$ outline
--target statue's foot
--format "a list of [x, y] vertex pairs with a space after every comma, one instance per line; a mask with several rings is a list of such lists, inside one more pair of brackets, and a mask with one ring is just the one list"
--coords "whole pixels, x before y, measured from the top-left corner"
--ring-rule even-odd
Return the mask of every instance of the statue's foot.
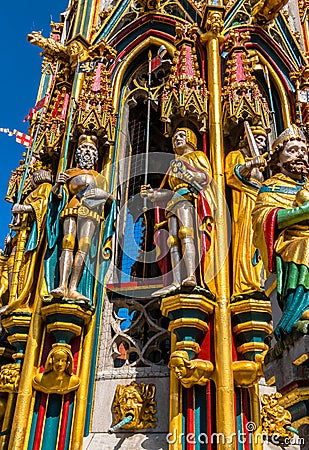
[[182, 281], [182, 286], [186, 286], [193, 287], [197, 286], [196, 276], [193, 274]]
[[309, 309], [305, 311], [304, 311], [301, 317], [302, 320], [309, 320]]
[[78, 290], [69, 290], [67, 297], [68, 298], [72, 300], [83, 301], [89, 303], [90, 301], [90, 299], [77, 291]]
[[59, 286], [51, 291], [50, 294], [51, 295], [55, 298], [60, 298], [65, 297], [66, 293], [66, 288], [62, 286]]
[[172, 283], [172, 284], [163, 288], [152, 293], [152, 297], [158, 297], [165, 296], [172, 293], [176, 291], [180, 286], [178, 283]]

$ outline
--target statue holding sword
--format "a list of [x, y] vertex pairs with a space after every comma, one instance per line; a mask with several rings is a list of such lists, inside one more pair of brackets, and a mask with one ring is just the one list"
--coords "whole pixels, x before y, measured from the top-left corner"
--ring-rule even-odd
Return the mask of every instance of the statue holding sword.
[[[203, 279], [203, 266], [204, 254], [209, 248], [211, 243], [212, 215], [207, 196], [207, 189], [211, 181], [211, 168], [207, 157], [203, 152], [197, 150], [197, 138], [193, 131], [186, 127], [176, 129], [172, 139], [173, 147], [176, 157], [172, 161], [159, 189], [155, 190], [148, 185], [141, 186], [141, 196], [149, 199], [156, 204], [156, 218], [155, 239], [157, 246], [157, 259], [167, 285], [152, 294], [155, 296], [161, 296], [171, 294], [182, 286], [193, 287], [198, 285], [205, 286]], [[169, 249], [168, 255], [164, 255], [162, 242], [160, 240], [162, 233], [166, 237], [166, 226], [168, 231], [168, 238], [164, 240]], [[171, 279], [168, 280], [167, 273], [171, 273]]]
[[231, 187], [232, 193], [232, 248], [233, 270], [233, 296], [234, 300], [240, 299], [245, 296], [248, 298], [253, 296], [259, 298], [264, 295], [263, 276], [263, 267], [259, 252], [254, 246], [252, 241], [253, 237], [251, 213], [254, 207], [257, 195], [263, 181], [263, 171], [266, 165], [266, 144], [267, 134], [265, 129], [261, 125], [250, 127], [249, 122], [244, 122], [245, 137], [240, 143], [238, 150], [232, 151], [227, 155], [225, 163], [225, 172], [227, 184]]

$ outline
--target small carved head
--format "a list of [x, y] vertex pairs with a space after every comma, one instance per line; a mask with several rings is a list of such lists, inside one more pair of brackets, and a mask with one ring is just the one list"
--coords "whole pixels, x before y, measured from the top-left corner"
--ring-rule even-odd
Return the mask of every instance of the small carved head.
[[190, 129], [185, 127], [180, 127], [182, 128], [177, 128], [172, 138], [173, 148], [176, 154], [180, 155], [183, 154], [184, 148], [188, 146], [190, 146], [192, 151], [197, 149], [197, 138], [194, 132]]
[[46, 373], [53, 371], [59, 373], [65, 372], [69, 375], [72, 375], [73, 369], [73, 357], [71, 352], [69, 348], [62, 344], [54, 344], [53, 349], [49, 353], [45, 364], [44, 371]]
[[182, 350], [177, 350], [179, 351], [174, 351], [171, 355], [168, 367], [174, 371], [176, 376], [179, 380], [190, 376], [191, 368], [191, 363], [187, 352]]
[[98, 151], [97, 146], [98, 144], [96, 136], [81, 135], [78, 142], [78, 146], [75, 153], [75, 158], [77, 165], [83, 169], [89, 169], [93, 168], [98, 160]]

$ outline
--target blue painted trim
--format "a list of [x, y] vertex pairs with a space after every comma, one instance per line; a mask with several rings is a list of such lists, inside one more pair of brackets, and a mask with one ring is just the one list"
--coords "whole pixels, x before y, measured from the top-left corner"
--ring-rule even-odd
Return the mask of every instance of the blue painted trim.
[[79, 34], [81, 29], [82, 23], [83, 11], [84, 13], [85, 0], [82, 0], [81, 3], [82, 3], [80, 11], [80, 14], [77, 21], [76, 33], [74, 34]]
[[87, 404], [85, 424], [84, 431], [84, 436], [88, 436], [90, 429], [91, 416], [94, 393], [95, 382], [96, 366], [97, 358], [98, 344], [100, 332], [101, 317], [102, 311], [102, 306], [103, 288], [101, 284], [98, 284], [97, 287], [96, 306], [97, 310], [95, 328], [95, 333], [93, 342], [92, 363], [91, 361], [89, 380], [89, 388], [87, 400]]
[[43, 437], [41, 446], [41, 450], [56, 450], [57, 446], [58, 434], [62, 404], [63, 396], [56, 394], [49, 394], [48, 403], [46, 414]]
[[296, 195], [298, 191], [302, 188], [305, 183], [305, 181], [303, 184], [296, 187], [278, 186], [274, 184], [275, 185], [269, 185], [267, 186], [263, 185], [260, 190], [259, 193], [280, 193], [288, 195]]
[[94, 44], [98, 42], [103, 38], [106, 38], [111, 32], [113, 28], [116, 24], [119, 18], [123, 13], [129, 4], [131, 0], [124, 0], [121, 2], [119, 2], [119, 6], [114, 12], [110, 18], [108, 23], [102, 31], [102, 32], [97, 38], [94, 43]]
[[28, 446], [28, 450], [32, 450], [33, 448], [34, 441], [37, 423], [38, 417], [39, 408], [42, 394], [39, 392], [36, 393], [36, 398], [35, 402], [34, 409], [32, 417], [32, 421], [29, 438]]
[[86, 12], [85, 19], [83, 24], [83, 28], [82, 32], [83, 36], [86, 36], [87, 34], [87, 30], [89, 26], [90, 18], [91, 9], [93, 1], [92, 0], [88, 0], [86, 8]]
[[[236, 388], [236, 416], [237, 432], [239, 433], [243, 433], [243, 429], [242, 410], [241, 394], [241, 390], [240, 388]], [[244, 443], [240, 441], [245, 441], [245, 437], [241, 434], [239, 439], [238, 440], [238, 450], [244, 450]]]
[[[291, 55], [294, 59], [294, 65], [297, 67], [302, 64], [306, 64], [306, 62], [303, 57], [303, 55], [298, 47], [297, 47], [295, 42], [294, 41], [290, 31], [280, 13], [276, 18], [276, 22], [284, 38], [286, 45], [290, 48], [291, 54]], [[291, 42], [296, 45], [295, 46], [294, 48], [292, 47]], [[290, 35], [291, 37], [291, 41], [287, 40]]]
[[229, 27], [233, 25], [228, 23], [230, 22], [237, 13], [238, 12], [238, 8], [242, 5], [243, 1], [244, 0], [238, 0], [238, 1], [233, 7], [229, 14], [226, 16], [224, 21], [225, 23], [225, 29], [227, 26]]
[[64, 450], [69, 450], [72, 424], [73, 415], [74, 405], [75, 392], [72, 392], [70, 395], [70, 403], [68, 416], [67, 429], [65, 441]]

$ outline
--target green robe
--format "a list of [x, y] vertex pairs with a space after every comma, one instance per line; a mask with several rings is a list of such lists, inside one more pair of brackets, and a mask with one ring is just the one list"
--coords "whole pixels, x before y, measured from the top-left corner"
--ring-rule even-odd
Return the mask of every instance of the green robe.
[[278, 301], [283, 314], [275, 330], [275, 334], [277, 338], [282, 334], [290, 333], [295, 322], [301, 319], [303, 312], [309, 309], [309, 226], [307, 221], [300, 219], [298, 223], [279, 229], [277, 225], [277, 214], [280, 209], [294, 209], [297, 205], [295, 201], [297, 192], [303, 187], [306, 181], [297, 181], [280, 173], [273, 176], [265, 182], [259, 192], [255, 207], [252, 213], [254, 236], [253, 241], [255, 246], [260, 249], [263, 261], [268, 274], [272, 272], [277, 274], [277, 287]]

